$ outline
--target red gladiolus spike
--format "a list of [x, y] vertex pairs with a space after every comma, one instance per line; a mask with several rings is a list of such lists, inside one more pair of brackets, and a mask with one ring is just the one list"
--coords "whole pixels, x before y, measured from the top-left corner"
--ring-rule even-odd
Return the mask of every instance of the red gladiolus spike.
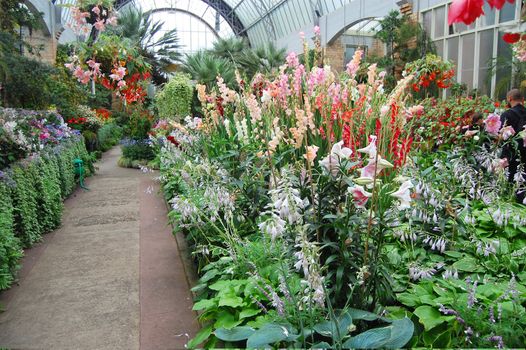
[[350, 148], [350, 141], [351, 133], [350, 126], [347, 124], [345, 124], [343, 128], [342, 136], [343, 144], [344, 142], [344, 147]]
[[505, 33], [502, 38], [503, 38], [504, 41], [509, 44], [513, 44], [517, 42], [521, 39], [521, 34], [517, 33]]

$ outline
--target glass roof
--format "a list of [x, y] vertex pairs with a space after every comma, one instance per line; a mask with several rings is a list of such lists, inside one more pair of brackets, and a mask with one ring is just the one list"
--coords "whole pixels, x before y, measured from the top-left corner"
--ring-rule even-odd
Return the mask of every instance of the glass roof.
[[[287, 35], [291, 33], [298, 32], [304, 27], [317, 21], [317, 18], [334, 11], [353, 1], [364, 1], [362, 0], [114, 0], [117, 7], [128, 6], [128, 3], [134, 2], [140, 5], [144, 10], [177, 9], [196, 15], [193, 16], [207, 23], [209, 28], [213, 28], [219, 37], [225, 37], [233, 35], [242, 35], [247, 36], [252, 46], [259, 46]], [[76, 0], [60, 0], [56, 2], [72, 2]]]

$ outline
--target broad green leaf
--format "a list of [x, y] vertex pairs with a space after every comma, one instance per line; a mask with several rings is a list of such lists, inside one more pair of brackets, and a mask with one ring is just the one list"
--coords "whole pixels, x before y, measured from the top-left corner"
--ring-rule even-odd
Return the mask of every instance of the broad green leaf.
[[218, 316], [215, 323], [214, 324], [214, 328], [218, 329], [220, 328], [231, 329], [234, 327], [238, 326], [242, 321], [240, 320], [236, 320], [234, 315], [226, 311], [222, 311]]
[[288, 338], [290, 334], [286, 327], [276, 324], [267, 324], [258, 330], [249, 337], [247, 341], [247, 348], [256, 348], [269, 347], [269, 345], [274, 343], [283, 341]]
[[320, 342], [311, 346], [312, 349], [330, 349], [332, 348], [330, 344], [326, 342]]
[[244, 306], [244, 303], [242, 298], [232, 294], [221, 295], [219, 301], [218, 306], [227, 306], [235, 308], [237, 307]]
[[231, 329], [219, 328], [214, 333], [218, 338], [224, 341], [239, 341], [247, 339], [251, 335], [255, 332], [255, 328], [244, 326], [240, 326]]
[[386, 328], [378, 328], [376, 329], [371, 329], [357, 335], [346, 341], [342, 346], [347, 349], [376, 349], [384, 346], [385, 343], [390, 339], [391, 335], [390, 329]]
[[398, 301], [407, 306], [414, 307], [421, 304], [421, 302], [419, 296], [415, 294], [411, 293], [401, 293], [397, 295], [397, 297]]
[[414, 314], [419, 317], [419, 322], [424, 325], [425, 330], [428, 331], [438, 325], [447, 320], [441, 316], [439, 311], [432, 307], [427, 305], [423, 305], [415, 309]]
[[243, 319], [245, 318], [254, 316], [260, 313], [261, 311], [261, 309], [244, 309], [240, 312], [239, 317], [239, 319]]
[[352, 324], [352, 318], [349, 313], [343, 313], [335, 320], [331, 320], [322, 322], [317, 324], [313, 326], [313, 329], [319, 334], [326, 337], [330, 337], [339, 341], [349, 333], [350, 329], [349, 329]]
[[472, 257], [466, 257], [454, 263], [453, 266], [456, 269], [460, 271], [473, 272], [477, 270], [478, 266], [477, 260]]
[[367, 311], [351, 308], [348, 311], [353, 320], [361, 320], [372, 321], [376, 320], [380, 317], [379, 316], [373, 313]]
[[214, 299], [203, 299], [205, 300], [201, 300], [195, 303], [192, 309], [197, 311], [200, 310], [207, 309], [213, 307], [217, 305], [217, 301]]
[[393, 349], [401, 348], [407, 344], [412, 337], [414, 332], [414, 323], [408, 318], [406, 317], [402, 319], [393, 320], [390, 326], [384, 328], [390, 328], [391, 334], [390, 339], [382, 347]]
[[187, 347], [190, 349], [194, 349], [195, 348], [200, 344], [204, 342], [210, 336], [212, 332], [212, 325], [210, 325], [206, 327], [201, 329], [196, 335], [196, 336], [187, 343]]

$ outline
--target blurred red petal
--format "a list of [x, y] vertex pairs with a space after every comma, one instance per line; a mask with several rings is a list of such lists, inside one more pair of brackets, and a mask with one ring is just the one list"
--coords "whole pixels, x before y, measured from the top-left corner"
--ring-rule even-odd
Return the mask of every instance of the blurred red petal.
[[499, 10], [503, 7], [506, 1], [510, 3], [512, 3], [516, 0], [487, 0], [487, 1], [491, 8], [495, 8]]
[[503, 36], [503, 40], [507, 43], [512, 44], [518, 42], [521, 38], [521, 34], [517, 33], [505, 33]]
[[484, 14], [483, 8], [484, 0], [454, 0], [451, 5], [449, 9], [448, 18], [448, 24], [450, 25], [457, 22], [462, 22], [468, 25], [472, 23], [480, 16]]

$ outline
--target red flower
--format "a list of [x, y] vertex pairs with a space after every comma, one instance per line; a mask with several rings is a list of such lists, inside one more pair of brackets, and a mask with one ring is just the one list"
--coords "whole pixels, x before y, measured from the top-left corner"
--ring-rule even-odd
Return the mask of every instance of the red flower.
[[503, 39], [506, 43], [511, 44], [513, 44], [517, 42], [521, 39], [521, 34], [517, 33], [506, 33], [503, 35]]
[[[484, 14], [483, 8], [484, 2], [483, 0], [454, 0], [451, 5], [449, 9], [448, 18], [448, 24], [450, 25], [457, 22], [462, 22], [468, 25], [472, 23], [480, 16]], [[503, 0], [495, 0], [496, 3]]]
[[497, 108], [501, 107], [500, 106], [500, 101], [499, 103], [498, 101], [494, 103], [494, 106]]
[[514, 0], [487, 0], [487, 1], [491, 8], [495, 8], [499, 10], [503, 7], [506, 1], [513, 4]]

